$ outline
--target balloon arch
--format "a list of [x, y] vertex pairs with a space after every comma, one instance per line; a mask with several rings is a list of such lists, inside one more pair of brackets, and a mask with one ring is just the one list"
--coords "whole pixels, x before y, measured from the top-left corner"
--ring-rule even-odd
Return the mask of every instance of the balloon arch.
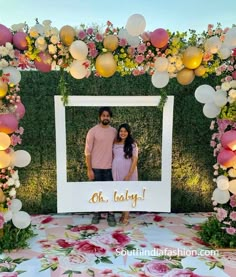
[[[217, 218], [226, 234], [232, 235], [236, 233], [236, 125], [236, 27], [222, 29], [220, 23], [215, 27], [208, 24], [208, 30], [197, 35], [195, 30], [190, 30], [190, 34], [177, 32], [173, 33], [162, 28], [158, 28], [150, 32], [145, 31], [146, 23], [145, 18], [139, 14], [134, 14], [128, 18], [125, 28], [115, 28], [109, 20], [103, 30], [98, 26], [87, 27], [82, 24], [77, 29], [65, 24], [60, 30], [51, 26], [51, 20], [44, 20], [41, 25], [36, 19], [36, 24], [31, 27], [25, 24], [16, 24], [8, 28], [0, 23], [0, 169], [0, 230], [6, 224], [12, 223], [16, 228], [23, 229], [30, 227], [30, 216], [25, 212], [21, 210], [21, 201], [16, 198], [16, 191], [20, 184], [18, 169], [27, 166], [31, 160], [30, 154], [23, 150], [14, 150], [15, 146], [21, 144], [21, 136], [24, 130], [20, 125], [20, 120], [24, 117], [25, 109], [20, 97], [20, 90], [21, 70], [28, 69], [36, 69], [42, 72], [48, 72], [55, 70], [66, 71], [73, 77], [77, 79], [88, 78], [91, 74], [107, 78], [117, 73], [123, 76], [131, 74], [135, 76], [143, 74], [150, 74], [153, 87], [160, 88], [167, 86], [170, 78], [176, 78], [178, 83], [185, 86], [193, 82], [195, 76], [206, 78], [212, 74], [221, 77], [221, 82], [215, 89], [207, 84], [199, 86], [195, 91], [195, 99], [203, 104], [203, 112], [206, 117], [213, 119], [211, 126], [215, 131], [212, 137], [211, 143], [216, 161], [214, 168], [216, 187], [213, 192], [212, 199]], [[62, 100], [66, 103], [68, 97], [62, 74], [61, 85]]]

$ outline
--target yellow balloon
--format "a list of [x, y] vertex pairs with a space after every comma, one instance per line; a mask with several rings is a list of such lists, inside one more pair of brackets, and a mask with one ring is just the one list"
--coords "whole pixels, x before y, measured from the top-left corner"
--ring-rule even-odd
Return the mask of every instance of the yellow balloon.
[[185, 68], [183, 69], [177, 73], [177, 77], [176, 77], [179, 84], [184, 85], [189, 85], [194, 79], [195, 78], [194, 71], [190, 69]]
[[6, 198], [2, 189], [0, 187], [0, 203], [4, 203], [6, 199]]
[[11, 161], [11, 158], [9, 154], [4, 151], [0, 151], [0, 169], [3, 168], [5, 168], [9, 166]]
[[8, 84], [7, 83], [2, 81], [1, 79], [0, 82], [0, 98], [2, 98], [7, 94], [8, 88]]
[[203, 54], [201, 50], [198, 48], [194, 46], [190, 46], [184, 51], [183, 58], [183, 63], [185, 67], [191, 69], [195, 69], [200, 66], [200, 65], [202, 61]]
[[76, 34], [74, 28], [68, 25], [63, 26], [60, 30], [59, 35], [59, 36], [62, 43], [66, 46], [70, 46], [74, 40]]
[[100, 75], [104, 77], [110, 77], [115, 73], [117, 68], [117, 64], [113, 57], [112, 53], [108, 52], [104, 54], [101, 54], [97, 57], [95, 65], [97, 73]]
[[0, 132], [0, 150], [5, 150], [9, 147], [11, 143], [11, 139], [10, 139], [9, 135], [3, 132]]
[[194, 72], [196, 76], [200, 77], [204, 75], [206, 71], [206, 68], [202, 65], [201, 65], [195, 69]]
[[109, 35], [105, 37], [103, 41], [103, 43], [104, 47], [110, 51], [113, 51], [117, 49], [118, 45], [118, 37], [114, 35]]

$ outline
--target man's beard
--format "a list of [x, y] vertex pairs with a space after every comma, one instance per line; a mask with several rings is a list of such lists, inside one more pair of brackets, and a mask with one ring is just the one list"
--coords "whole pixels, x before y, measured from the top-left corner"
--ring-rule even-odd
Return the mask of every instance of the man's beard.
[[105, 119], [101, 121], [102, 125], [106, 125], [105, 126], [110, 124], [110, 121], [107, 119]]

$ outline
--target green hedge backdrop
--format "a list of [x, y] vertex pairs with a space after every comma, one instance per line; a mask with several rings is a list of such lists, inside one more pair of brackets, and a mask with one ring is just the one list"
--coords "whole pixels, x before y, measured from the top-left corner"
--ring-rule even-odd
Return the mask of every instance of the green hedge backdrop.
[[[215, 161], [210, 143], [212, 132], [209, 128], [211, 119], [205, 117], [202, 112], [202, 105], [195, 100], [194, 91], [200, 84], [208, 84], [214, 86], [220, 83], [216, 77], [204, 79], [197, 77], [191, 85], [183, 86], [177, 83], [175, 78], [171, 80], [166, 88], [159, 90], [153, 86], [149, 75], [123, 77], [116, 75], [110, 78], [102, 78], [91, 76], [87, 79], [77, 80], [73, 78], [68, 74], [66, 80], [70, 95], [128, 95], [132, 96], [145, 95], [159, 95], [163, 93], [174, 96], [174, 111], [172, 157], [172, 192], [171, 207], [172, 212], [195, 212], [212, 210], [211, 198], [215, 185], [213, 181], [213, 165]], [[26, 168], [19, 169], [21, 185], [17, 192], [17, 197], [22, 200], [24, 209], [30, 213], [55, 213], [57, 205], [56, 165], [56, 147], [55, 130], [54, 95], [59, 95], [58, 86], [60, 78], [60, 73], [55, 71], [48, 73], [43, 73], [35, 71], [22, 72], [21, 93], [22, 101], [26, 108], [26, 114], [19, 124], [25, 129], [22, 139], [22, 144], [15, 148], [28, 151], [31, 155], [32, 161]], [[156, 107], [114, 107], [112, 125], [117, 128], [121, 123], [127, 122], [132, 126], [133, 134], [138, 143], [140, 152], [138, 166], [140, 180], [159, 180], [161, 176], [161, 145], [162, 111]], [[98, 107], [66, 107], [67, 149], [67, 167], [68, 181], [87, 181], [84, 154], [85, 137], [88, 129], [98, 123]]]

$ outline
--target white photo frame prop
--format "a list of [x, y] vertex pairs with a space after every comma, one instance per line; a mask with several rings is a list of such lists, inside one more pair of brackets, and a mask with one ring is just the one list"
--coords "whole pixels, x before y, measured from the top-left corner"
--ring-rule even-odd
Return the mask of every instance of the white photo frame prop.
[[142, 211], [165, 212], [170, 212], [171, 208], [171, 188], [172, 140], [173, 118], [174, 96], [169, 95], [163, 109], [162, 130], [162, 134], [161, 181], [126, 181], [119, 182], [115, 181], [109, 182], [67, 182], [67, 168], [66, 131], [65, 106], [86, 106], [90, 107], [95, 106], [119, 106], [123, 107], [152, 106], [158, 106], [161, 96], [68, 96], [68, 104], [64, 106], [60, 96], [54, 96], [55, 110], [56, 140], [56, 154], [57, 176], [57, 209], [58, 213], [71, 212], [111, 211]]

